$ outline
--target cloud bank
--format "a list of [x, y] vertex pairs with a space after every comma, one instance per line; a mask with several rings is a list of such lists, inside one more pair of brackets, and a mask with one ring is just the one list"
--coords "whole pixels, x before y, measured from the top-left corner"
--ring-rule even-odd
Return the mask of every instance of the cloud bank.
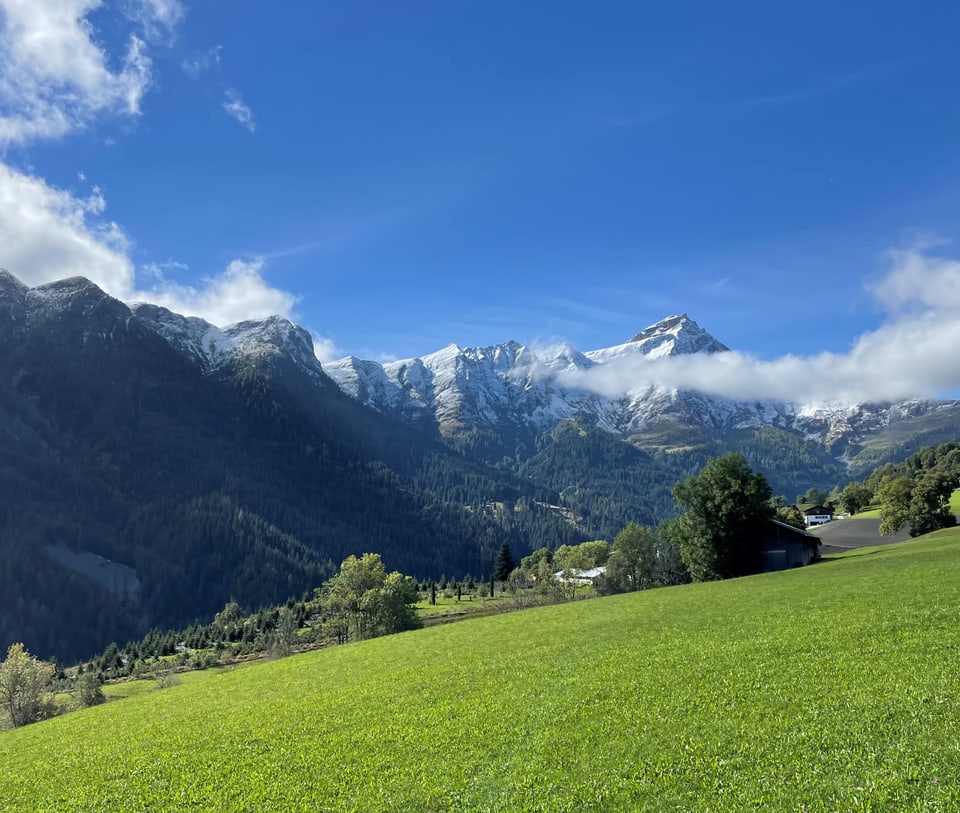
[[937, 397], [960, 389], [960, 260], [931, 254], [924, 248], [890, 251], [888, 272], [867, 288], [886, 313], [881, 327], [858, 337], [847, 354], [825, 353], [809, 356], [788, 355], [768, 361], [741, 352], [680, 356], [651, 360], [641, 355], [627, 356], [595, 368], [561, 374], [559, 381], [563, 386], [588, 390], [609, 397], [622, 397], [656, 386], [686, 390], [739, 401], [768, 400], [805, 404], [897, 401], [915, 397]]

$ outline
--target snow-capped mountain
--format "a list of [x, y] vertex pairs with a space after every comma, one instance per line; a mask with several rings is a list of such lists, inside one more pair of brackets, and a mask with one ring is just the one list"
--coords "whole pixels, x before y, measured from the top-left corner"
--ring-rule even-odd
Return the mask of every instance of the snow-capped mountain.
[[306, 330], [279, 316], [241, 322], [221, 328], [196, 317], [185, 317], [157, 305], [142, 303], [126, 304], [110, 296], [89, 280], [79, 277], [69, 278], [30, 288], [8, 272], [0, 268], [0, 319], [7, 331], [27, 330], [47, 322], [61, 323], [65, 317], [70, 318], [83, 332], [82, 341], [96, 334], [101, 338], [120, 338], [135, 325], [159, 336], [208, 375], [232, 364], [247, 361], [281, 360], [291, 362], [316, 381], [327, 379], [314, 353], [312, 338]]
[[546, 348], [528, 348], [513, 341], [485, 348], [461, 348], [454, 344], [425, 357], [382, 364], [350, 357], [323, 366], [344, 391], [369, 406], [421, 424], [435, 424], [444, 435], [472, 428], [502, 429], [524, 427], [535, 434], [548, 430], [564, 419], [585, 417], [608, 431], [625, 436], [651, 431], [664, 422], [718, 434], [731, 430], [770, 426], [791, 431], [823, 446], [835, 456], [842, 457], [849, 446], [900, 422], [940, 413], [960, 419], [960, 403], [917, 400], [896, 404], [795, 404], [772, 401], [739, 402], [642, 382], [611, 398], [575, 385], [576, 373], [615, 364], [635, 354], [648, 360], [691, 353], [722, 353], [730, 350], [684, 313], [668, 317], [648, 327], [621, 345], [584, 352], [565, 344]]
[[272, 316], [258, 320], [246, 320], [221, 329], [197, 317], [184, 317], [160, 306], [144, 303], [135, 303], [130, 306], [132, 314], [153, 330], [184, 355], [192, 360], [206, 372], [213, 372], [230, 363], [244, 359], [287, 358], [312, 377], [319, 379], [324, 373], [314, 353], [312, 338], [306, 330], [279, 316]]
[[382, 364], [350, 357], [323, 366], [344, 391], [374, 408], [420, 422], [435, 421], [441, 432], [449, 433], [474, 426], [495, 427], [525, 425], [539, 433], [566, 419], [586, 415], [608, 431], [625, 434], [643, 430], [651, 422], [664, 418], [721, 426], [737, 420], [756, 420], [756, 404], [744, 415], [745, 406], [644, 384], [621, 397], [607, 398], [584, 388], [567, 385], [570, 375], [615, 362], [635, 353], [650, 359], [692, 352], [708, 353], [725, 352], [727, 348], [684, 314], [667, 318], [645, 329], [625, 344], [583, 353], [566, 344], [534, 349], [512, 342], [485, 348], [461, 348], [454, 344], [425, 357]]

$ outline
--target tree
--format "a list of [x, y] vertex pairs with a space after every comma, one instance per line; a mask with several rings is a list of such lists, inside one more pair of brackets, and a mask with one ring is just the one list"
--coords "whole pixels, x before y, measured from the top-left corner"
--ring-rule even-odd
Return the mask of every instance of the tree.
[[776, 512], [776, 518], [783, 523], [802, 530], [806, 528], [806, 522], [804, 517], [795, 504], [778, 509]]
[[103, 703], [106, 699], [102, 690], [102, 682], [97, 674], [91, 671], [84, 673], [80, 673], [75, 680], [73, 690], [76, 698], [80, 705], [85, 708]]
[[581, 543], [579, 546], [586, 554], [592, 563], [589, 567], [598, 567], [606, 565], [612, 550], [611, 546], [606, 540], [595, 540]]
[[910, 517], [911, 529], [910, 533], [913, 537], [956, 525], [956, 518], [950, 510], [950, 499], [954, 484], [954, 478], [944, 472], [935, 470], [926, 472], [914, 486], [910, 501]]
[[684, 512], [672, 526], [672, 533], [679, 545], [682, 557], [694, 580], [700, 581], [719, 579], [756, 573], [762, 569], [762, 548], [765, 523], [772, 517], [771, 490], [766, 477], [749, 469], [742, 454], [733, 453], [711, 459], [700, 473], [676, 485], [673, 490], [675, 499]]
[[367, 590], [360, 599], [359, 610], [366, 616], [364, 625], [366, 637], [385, 635], [421, 627], [422, 623], [413, 606], [419, 599], [415, 580], [411, 577], [403, 575], [395, 571], [386, 576], [381, 586]]
[[277, 657], [285, 657], [291, 654], [299, 639], [298, 634], [299, 625], [293, 612], [289, 608], [285, 607], [279, 611], [276, 627], [271, 642], [271, 654]]
[[552, 563], [553, 554], [547, 547], [541, 547], [530, 554], [522, 558], [520, 566], [523, 571], [531, 576], [538, 572], [540, 562], [545, 560], [548, 565]]
[[851, 482], [841, 492], [840, 499], [849, 514], [854, 514], [858, 513], [869, 504], [873, 497], [873, 493], [871, 489], [863, 483], [857, 482]]
[[882, 481], [876, 495], [877, 499], [881, 505], [880, 515], [881, 519], [879, 530], [880, 535], [892, 535], [897, 533], [900, 529], [910, 518], [910, 509], [913, 486], [913, 481], [907, 477], [893, 477]]
[[343, 562], [339, 573], [324, 585], [324, 609], [328, 616], [327, 627], [342, 644], [351, 638], [362, 639], [414, 628], [421, 624], [412, 605], [419, 600], [416, 581], [395, 571], [387, 575], [379, 554], [368, 553], [359, 558], [351, 555]]
[[671, 541], [667, 533], [662, 533], [658, 530], [658, 540], [656, 544], [656, 558], [655, 579], [657, 586], [671, 586], [689, 583], [691, 579], [690, 573], [682, 558], [679, 547]]
[[0, 699], [13, 727], [19, 727], [53, 715], [52, 696], [48, 690], [56, 670], [53, 664], [35, 658], [29, 654], [22, 643], [13, 643], [8, 650], [6, 660], [0, 663]]
[[351, 554], [342, 563], [339, 573], [324, 584], [323, 608], [327, 617], [326, 628], [336, 636], [338, 643], [345, 643], [352, 636], [358, 638], [367, 637], [364, 614], [360, 612], [360, 602], [367, 590], [376, 589], [382, 585], [387, 576], [379, 554], [367, 553], [358, 558]]
[[829, 499], [829, 492], [815, 487], [811, 487], [802, 495], [798, 495], [797, 500], [797, 504], [824, 505]]
[[652, 529], [631, 522], [614, 537], [613, 550], [608, 565], [607, 575], [612, 582], [620, 582], [625, 591], [641, 590], [651, 586], [653, 582], [656, 558], [656, 535]]
[[516, 566], [509, 544], [505, 541], [500, 548], [494, 565], [493, 576], [494, 580], [500, 582], [504, 582], [508, 580], [511, 573]]

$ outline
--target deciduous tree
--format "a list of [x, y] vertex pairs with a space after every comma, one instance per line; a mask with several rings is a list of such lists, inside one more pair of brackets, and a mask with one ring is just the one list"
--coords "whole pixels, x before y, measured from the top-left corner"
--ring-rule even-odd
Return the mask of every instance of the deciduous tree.
[[842, 491], [840, 497], [841, 501], [848, 513], [853, 514], [859, 513], [865, 507], [870, 504], [873, 494], [870, 488], [861, 482], [851, 482]]
[[956, 518], [950, 510], [950, 499], [954, 485], [954, 478], [941, 471], [929, 471], [916, 482], [911, 495], [910, 504], [910, 512], [911, 536], [917, 536], [956, 525]]
[[700, 473], [675, 486], [673, 492], [677, 503], [685, 512], [672, 527], [684, 561], [694, 580], [700, 581], [727, 578], [759, 572], [762, 568], [762, 547], [765, 523], [772, 515], [770, 487], [764, 475], [750, 470], [741, 454], [732, 453], [722, 457], [711, 459]]
[[48, 691], [56, 670], [53, 664], [39, 660], [30, 655], [21, 643], [14, 643], [9, 647], [6, 659], [0, 665], [0, 699], [13, 727], [19, 727], [52, 715], [53, 711], [52, 695]]
[[897, 533], [910, 517], [910, 507], [913, 488], [913, 481], [908, 477], [894, 477], [882, 481], [877, 491], [877, 498], [881, 505], [879, 534], [884, 535], [892, 535]]

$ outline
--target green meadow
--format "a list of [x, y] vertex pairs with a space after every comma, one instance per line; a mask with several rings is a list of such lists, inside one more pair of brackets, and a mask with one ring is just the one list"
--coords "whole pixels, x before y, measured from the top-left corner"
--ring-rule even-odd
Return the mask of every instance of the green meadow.
[[0, 735], [0, 809], [32, 811], [590, 811], [956, 811], [960, 803], [960, 529], [909, 542], [858, 551], [792, 571], [499, 614], [248, 666], [204, 673], [164, 690], [132, 691], [124, 699]]

